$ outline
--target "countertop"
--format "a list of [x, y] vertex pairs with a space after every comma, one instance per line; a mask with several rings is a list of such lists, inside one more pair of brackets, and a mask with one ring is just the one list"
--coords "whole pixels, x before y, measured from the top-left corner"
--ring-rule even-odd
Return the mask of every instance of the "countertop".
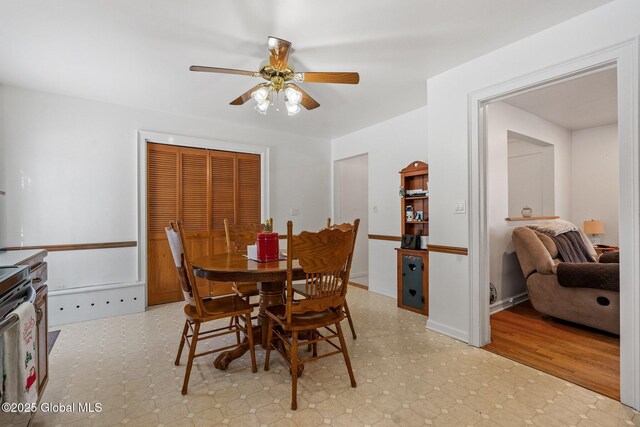
[[34, 257], [42, 252], [47, 252], [43, 249], [35, 249], [33, 250], [16, 250], [6, 251], [0, 254], [0, 266], [4, 266], [15, 265], [22, 263], [30, 258]]

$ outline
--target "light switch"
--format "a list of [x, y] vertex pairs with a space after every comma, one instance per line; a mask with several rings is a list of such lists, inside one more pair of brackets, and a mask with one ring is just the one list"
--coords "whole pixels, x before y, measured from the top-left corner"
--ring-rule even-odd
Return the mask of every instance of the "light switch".
[[464, 200], [459, 200], [455, 202], [454, 210], [454, 214], [465, 214], [466, 212], [466, 201]]
[[290, 215], [293, 216], [298, 216], [299, 214], [299, 208], [291, 208], [290, 211]]

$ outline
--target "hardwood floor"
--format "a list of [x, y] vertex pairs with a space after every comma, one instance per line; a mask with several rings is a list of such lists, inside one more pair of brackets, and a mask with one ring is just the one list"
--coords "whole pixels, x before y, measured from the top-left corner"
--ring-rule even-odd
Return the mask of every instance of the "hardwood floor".
[[615, 335], [545, 316], [535, 310], [529, 300], [491, 316], [492, 343], [486, 345], [484, 349], [553, 375], [615, 399], [620, 400], [619, 386], [620, 376], [619, 368], [620, 360], [619, 337]]

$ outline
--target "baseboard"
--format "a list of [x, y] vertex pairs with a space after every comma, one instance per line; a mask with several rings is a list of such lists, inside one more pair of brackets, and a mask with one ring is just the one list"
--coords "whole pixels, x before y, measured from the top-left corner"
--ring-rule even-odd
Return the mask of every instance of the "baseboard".
[[368, 290], [368, 286], [366, 285], [361, 284], [350, 280], [349, 283], [349, 285], [366, 290]]
[[432, 331], [437, 332], [450, 337], [457, 339], [466, 343], [469, 343], [468, 333], [458, 329], [436, 322], [431, 319], [427, 319], [426, 328]]
[[506, 309], [514, 306], [529, 299], [528, 293], [524, 292], [515, 296], [498, 301], [490, 306], [490, 315], [492, 315]]
[[51, 326], [122, 315], [143, 312], [145, 311], [145, 282], [134, 282], [82, 287], [50, 291], [48, 300], [49, 324]]

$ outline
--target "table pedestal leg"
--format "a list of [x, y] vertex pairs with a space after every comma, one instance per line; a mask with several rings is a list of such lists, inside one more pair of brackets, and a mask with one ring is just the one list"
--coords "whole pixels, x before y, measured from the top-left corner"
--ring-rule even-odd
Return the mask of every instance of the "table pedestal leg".
[[[259, 297], [260, 299], [259, 304], [258, 325], [253, 328], [254, 345], [260, 345], [264, 348], [266, 348], [267, 337], [269, 321], [266, 312], [266, 308], [270, 306], [284, 304], [284, 282], [258, 282]], [[226, 370], [231, 362], [245, 354], [249, 349], [248, 340], [245, 338], [241, 346], [219, 354], [214, 361], [214, 365], [217, 369]]]
[[284, 304], [284, 282], [259, 282], [258, 287], [260, 300], [259, 302], [258, 327], [261, 331], [260, 339], [255, 342], [260, 344], [266, 350], [269, 321], [266, 311], [266, 308], [271, 306]]

